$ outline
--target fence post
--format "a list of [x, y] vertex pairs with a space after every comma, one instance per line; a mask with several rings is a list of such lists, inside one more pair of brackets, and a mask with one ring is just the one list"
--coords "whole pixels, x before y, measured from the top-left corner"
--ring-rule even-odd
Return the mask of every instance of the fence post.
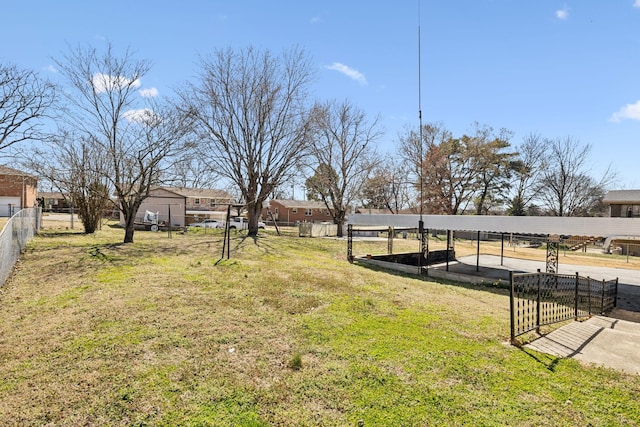
[[602, 283], [602, 289], [600, 313], [602, 315], [604, 315], [605, 307], [604, 303], [605, 299], [605, 281], [603, 278]]
[[510, 320], [511, 344], [513, 345], [515, 342], [515, 316], [514, 293], [514, 286], [513, 271], [509, 271], [509, 276], [510, 288], [509, 286], [510, 294]]
[[540, 334], [541, 312], [541, 273], [539, 268], [538, 270], [537, 291], [536, 314], [536, 331], [539, 335]]
[[389, 255], [393, 254], [393, 242], [394, 228], [391, 226], [389, 226], [388, 231], [388, 253]]
[[588, 309], [589, 317], [591, 314], [591, 294], [592, 296], [591, 287], [591, 279], [588, 275], [587, 277], [588, 287]]
[[574, 320], [577, 321], [578, 317], [578, 309], [579, 289], [579, 275], [577, 271], [576, 273], [575, 285], [574, 306]]

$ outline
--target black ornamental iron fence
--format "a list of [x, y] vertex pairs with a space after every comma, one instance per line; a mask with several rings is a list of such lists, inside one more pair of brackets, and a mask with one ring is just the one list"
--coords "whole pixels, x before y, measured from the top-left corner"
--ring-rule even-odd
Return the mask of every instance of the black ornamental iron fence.
[[589, 317], [595, 314], [607, 314], [616, 306], [618, 279], [608, 281], [582, 277], [577, 273], [573, 275], [554, 274], [539, 271], [536, 273], [510, 274], [511, 343], [516, 344], [516, 338], [534, 330], [540, 333], [540, 327], [569, 320]]

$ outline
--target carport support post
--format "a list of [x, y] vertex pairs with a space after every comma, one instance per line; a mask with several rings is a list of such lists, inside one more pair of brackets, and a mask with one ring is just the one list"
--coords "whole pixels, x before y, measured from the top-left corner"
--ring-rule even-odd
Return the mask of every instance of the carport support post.
[[391, 226], [389, 226], [388, 231], [388, 253], [389, 255], [393, 254], [393, 242], [394, 228]]
[[451, 236], [451, 230], [447, 230], [447, 239], [446, 258], [446, 270], [448, 273], [449, 269], [450, 252]]
[[480, 231], [477, 231], [477, 252], [476, 272], [479, 272], [480, 246]]
[[353, 225], [348, 223], [347, 228], [347, 238], [348, 242], [347, 247], [347, 257], [349, 262], [352, 263], [353, 261]]
[[424, 269], [424, 273], [428, 276], [428, 265], [429, 245], [428, 241], [429, 235], [429, 230], [427, 229], [425, 230], [422, 221], [421, 224], [422, 231], [421, 236], [421, 246], [422, 244], [421, 253], [422, 251], [421, 261], [424, 260], [425, 265]]
[[[168, 231], [168, 238], [171, 239], [172, 237], [172, 232], [171, 213], [171, 206], [169, 203], [168, 208], [168, 220], [169, 224]], [[205, 231], [206, 229], [206, 222], [205, 224]]]
[[501, 233], [501, 258], [500, 265], [503, 266], [504, 252], [504, 233]]

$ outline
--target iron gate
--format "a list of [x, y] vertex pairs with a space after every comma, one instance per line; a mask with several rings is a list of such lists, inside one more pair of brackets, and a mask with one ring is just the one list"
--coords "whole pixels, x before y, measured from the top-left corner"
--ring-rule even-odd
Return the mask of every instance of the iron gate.
[[515, 344], [516, 337], [535, 330], [539, 332], [539, 327], [573, 319], [588, 317], [594, 314], [607, 314], [615, 307], [617, 295], [618, 279], [607, 281], [582, 277], [578, 275], [567, 275], [538, 272], [536, 273], [510, 274], [511, 342]]

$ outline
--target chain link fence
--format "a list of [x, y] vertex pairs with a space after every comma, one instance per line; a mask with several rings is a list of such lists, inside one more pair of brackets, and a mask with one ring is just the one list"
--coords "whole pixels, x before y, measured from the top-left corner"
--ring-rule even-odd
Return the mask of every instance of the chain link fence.
[[21, 210], [14, 214], [4, 226], [0, 234], [0, 286], [2, 286], [11, 273], [15, 263], [24, 249], [29, 240], [31, 240], [40, 228], [41, 216], [41, 208], [28, 208]]

